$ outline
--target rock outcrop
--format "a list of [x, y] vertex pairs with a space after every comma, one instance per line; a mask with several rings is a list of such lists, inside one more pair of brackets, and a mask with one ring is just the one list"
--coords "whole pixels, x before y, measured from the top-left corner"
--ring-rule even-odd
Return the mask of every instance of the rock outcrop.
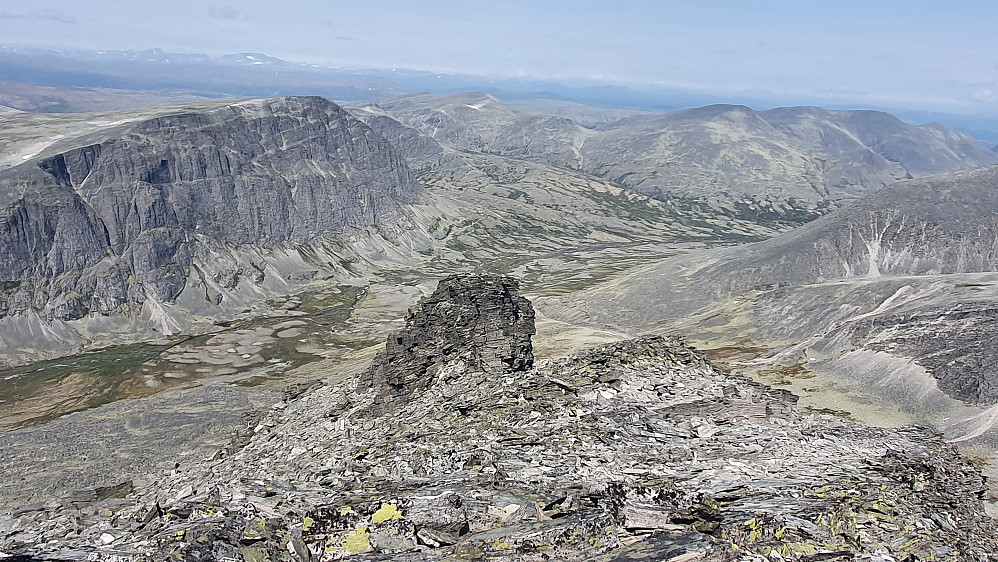
[[[653, 337], [605, 345], [568, 358], [528, 367], [526, 307], [507, 278], [449, 278], [410, 318], [405, 336], [432, 346], [461, 341], [467, 347], [450, 350], [398, 348], [377, 359], [383, 377], [393, 365], [409, 367], [401, 387], [415, 392], [372, 415], [371, 407], [391, 385], [386, 377], [372, 384], [372, 373], [314, 389], [274, 407], [242, 449], [148, 476], [127, 486], [71, 496], [61, 505], [35, 506], [0, 516], [0, 552], [37, 559], [326, 561], [350, 557], [384, 560], [834, 560], [985, 560], [998, 546], [998, 527], [982, 510], [983, 476], [934, 433], [920, 428], [875, 429], [797, 408], [795, 396], [719, 370], [677, 338]], [[440, 381], [437, 354], [441, 357], [478, 357], [495, 370], [461, 368], [468, 381], [459, 393]], [[445, 335], [446, 329], [470, 335], [483, 326], [487, 338]]]
[[[373, 225], [392, 229], [406, 218], [406, 207], [418, 199], [421, 189], [400, 155], [389, 142], [333, 103], [320, 98], [281, 98], [240, 102], [208, 109], [184, 111], [117, 128], [90, 144], [27, 162], [0, 174], [0, 316], [33, 310], [45, 318], [76, 319], [92, 313], [109, 314], [146, 301], [171, 302], [184, 288], [196, 257], [214, 246], [251, 246], [268, 248], [307, 241], [320, 236], [338, 236]], [[243, 276], [264, 276], [264, 271], [205, 271], [207, 285], [232, 286]]]
[[467, 373], [481, 373], [494, 377], [529, 369], [533, 364], [531, 337], [535, 332], [533, 307], [528, 300], [518, 294], [518, 283], [514, 278], [494, 275], [453, 275], [440, 281], [434, 293], [408, 312], [405, 329], [393, 333], [387, 340], [385, 349], [378, 354], [366, 376], [371, 387], [385, 403], [412, 396], [435, 383], [454, 385], [453, 394], [466, 394], [473, 389], [461, 388]]

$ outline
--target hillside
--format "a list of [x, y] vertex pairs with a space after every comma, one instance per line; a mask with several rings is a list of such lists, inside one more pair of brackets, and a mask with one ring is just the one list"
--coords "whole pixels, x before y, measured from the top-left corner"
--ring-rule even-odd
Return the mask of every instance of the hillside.
[[443, 145], [465, 151], [503, 155], [580, 171], [631, 191], [660, 200], [681, 213], [707, 213], [768, 226], [798, 225], [813, 219], [851, 199], [872, 192], [901, 179], [962, 170], [998, 163], [998, 155], [971, 136], [937, 125], [909, 126], [889, 114], [873, 111], [832, 111], [810, 107], [796, 107], [757, 112], [743, 106], [715, 105], [663, 114], [636, 115], [605, 124], [593, 130], [580, 127], [567, 119], [523, 113], [487, 94], [470, 93], [454, 95], [423, 94], [380, 100], [366, 106], [366, 111], [380, 111]]
[[998, 443], [993, 414], [998, 398], [993, 370], [998, 361], [992, 344], [998, 293], [998, 168], [988, 168], [898, 182], [818, 220], [760, 243], [692, 252], [638, 268], [580, 294], [540, 303], [540, 309], [559, 318], [629, 329], [684, 333], [728, 365], [748, 370], [802, 394], [809, 404], [835, 405], [875, 423], [925, 422], [945, 429], [950, 439], [989, 446]]
[[[919, 428], [879, 429], [799, 410], [794, 396], [721, 371], [679, 339], [654, 337], [603, 345], [568, 358], [535, 364], [530, 341], [535, 329], [533, 310], [511, 277], [451, 275], [407, 314], [405, 326], [391, 334], [369, 368], [360, 374], [290, 388], [241, 445], [149, 476], [148, 480], [75, 492], [72, 504], [40, 506], [0, 522], [0, 549], [41, 560], [111, 555], [130, 559], [323, 561], [377, 556], [380, 560], [701, 560], [717, 562], [762, 557], [806, 560], [832, 553], [836, 558], [882, 560], [902, 558], [983, 559], [996, 545], [995, 522], [982, 513], [980, 473], [931, 432]], [[41, 541], [36, 530], [44, 529], [54, 539]]]

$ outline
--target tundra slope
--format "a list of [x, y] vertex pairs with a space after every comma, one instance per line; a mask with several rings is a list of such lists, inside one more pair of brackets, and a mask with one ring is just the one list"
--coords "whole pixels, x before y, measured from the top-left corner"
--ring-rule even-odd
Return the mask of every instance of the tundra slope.
[[644, 193], [662, 192], [683, 195], [719, 192], [735, 195], [795, 198], [805, 202], [832, 201], [868, 194], [900, 179], [968, 169], [998, 162], [996, 154], [970, 136], [938, 125], [911, 126], [888, 114], [874, 111], [834, 111], [813, 107], [793, 107], [757, 112], [743, 106], [715, 105], [658, 116], [639, 116], [604, 125], [582, 151], [588, 169]]
[[[430, 193], [437, 196], [440, 208], [460, 204], [459, 215], [447, 216], [438, 209], [426, 209], [422, 219], [434, 233], [433, 225], [442, 222], [454, 238], [462, 238], [479, 253], [549, 244], [556, 238], [561, 246], [574, 247], [594, 241], [613, 242], [637, 241], [727, 243], [734, 241], [768, 238], [780, 230], [756, 222], [723, 215], [711, 209], [680, 209], [577, 170], [522, 157], [517, 148], [512, 155], [498, 154], [487, 147], [476, 150], [464, 149], [416, 126], [407, 125], [379, 106], [370, 104], [348, 109], [386, 138], [404, 155], [409, 166]], [[503, 115], [525, 121], [521, 125], [528, 131], [536, 116], [511, 117], [514, 113], [506, 110]], [[489, 105], [483, 101], [478, 110], [464, 108], [469, 112], [481, 111], [489, 119]], [[477, 223], [488, 227], [484, 229], [467, 228]], [[492, 130], [483, 123], [483, 130]]]

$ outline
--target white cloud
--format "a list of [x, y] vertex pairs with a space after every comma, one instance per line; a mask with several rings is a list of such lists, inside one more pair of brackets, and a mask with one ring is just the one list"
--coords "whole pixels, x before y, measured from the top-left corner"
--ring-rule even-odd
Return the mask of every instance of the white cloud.
[[5, 11], [0, 12], [0, 19], [10, 20], [19, 19], [27, 19], [44, 20], [67, 24], [73, 24], [77, 23], [77, 19], [69, 15], [58, 9], [48, 9], [39, 11], [26, 13], [13, 13]]
[[970, 97], [971, 101], [990, 103], [998, 101], [998, 91], [990, 88], [985, 88], [972, 93]]
[[229, 5], [213, 6], [208, 7], [209, 14], [212, 18], [219, 19], [237, 19], [240, 17], [240, 13], [236, 9]]

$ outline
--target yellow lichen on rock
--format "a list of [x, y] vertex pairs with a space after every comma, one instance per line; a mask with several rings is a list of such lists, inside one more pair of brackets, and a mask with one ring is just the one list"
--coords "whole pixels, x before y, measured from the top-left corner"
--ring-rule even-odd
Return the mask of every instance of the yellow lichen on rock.
[[377, 524], [392, 520], [397, 520], [403, 517], [396, 504], [388, 504], [383, 504], [372, 516], [372, 523]]
[[249, 547], [244, 547], [240, 549], [240, 553], [245, 562], [266, 562], [270, 558], [264, 549]]
[[361, 527], [347, 536], [344, 545], [344, 549], [351, 554], [358, 554], [366, 552], [371, 549], [370, 537], [367, 527]]

